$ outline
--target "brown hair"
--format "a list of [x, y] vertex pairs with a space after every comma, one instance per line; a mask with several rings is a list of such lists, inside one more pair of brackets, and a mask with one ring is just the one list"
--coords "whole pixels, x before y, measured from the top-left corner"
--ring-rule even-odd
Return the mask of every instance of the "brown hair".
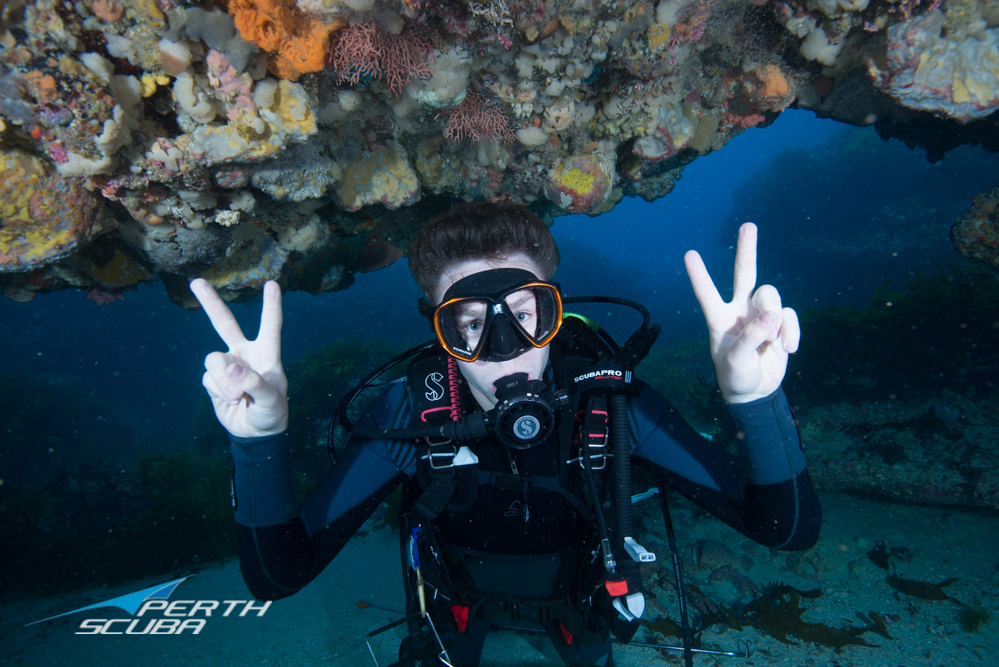
[[421, 311], [431, 304], [441, 276], [447, 268], [468, 260], [501, 260], [515, 254], [525, 254], [543, 273], [540, 278], [551, 279], [560, 263], [560, 256], [554, 239], [542, 221], [524, 206], [508, 203], [472, 202], [458, 206], [427, 224], [408, 248], [409, 268], [424, 296], [421, 302]]

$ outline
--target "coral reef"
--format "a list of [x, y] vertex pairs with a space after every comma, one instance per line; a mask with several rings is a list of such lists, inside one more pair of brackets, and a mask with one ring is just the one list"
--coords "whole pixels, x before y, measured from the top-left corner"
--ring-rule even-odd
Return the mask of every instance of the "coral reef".
[[[549, 223], [564, 214], [600, 215], [628, 195], [652, 201], [670, 193], [684, 166], [750, 128], [766, 126], [791, 104], [854, 124], [876, 124], [880, 133], [940, 149], [975, 141], [998, 150], [990, 115], [999, 104], [999, 18], [989, 2], [961, 1], [672, 0], [601, 3], [572, 0], [462, 2], [233, 0], [199, 5], [108, 0], [65, 5], [54, 0], [30, 0], [4, 12], [0, 35], [0, 151], [19, 155], [72, 197], [87, 220], [35, 252], [19, 218], [6, 210], [0, 231], [5, 256], [1, 293], [20, 302], [57, 289], [105, 289], [109, 286], [68, 256], [100, 233], [139, 266], [133, 285], [154, 275], [178, 303], [192, 304], [182, 284], [222, 260], [260, 262], [253, 275], [224, 280], [226, 299], [247, 298], [264, 275], [278, 279], [286, 289], [343, 289], [360, 266], [378, 266], [406, 245], [347, 241], [368, 221], [391, 209], [474, 199], [524, 202]], [[279, 202], [305, 206], [289, 213]]]
[[963, 122], [991, 114], [999, 104], [999, 31], [979, 26], [972, 30], [949, 31], [947, 36], [940, 35], [945, 24], [944, 14], [937, 9], [888, 28], [883, 70], [873, 60], [869, 66], [869, 72], [877, 87], [898, 100], [903, 106], [949, 116]]
[[24, 272], [49, 264], [70, 254], [80, 245], [101, 232], [102, 204], [77, 182], [64, 178], [42, 160], [23, 150], [13, 149], [0, 152], [0, 272]]
[[981, 261], [994, 268], [999, 268], [999, 211], [999, 186], [975, 197], [970, 211], [952, 227], [951, 235], [958, 250], [965, 256]]

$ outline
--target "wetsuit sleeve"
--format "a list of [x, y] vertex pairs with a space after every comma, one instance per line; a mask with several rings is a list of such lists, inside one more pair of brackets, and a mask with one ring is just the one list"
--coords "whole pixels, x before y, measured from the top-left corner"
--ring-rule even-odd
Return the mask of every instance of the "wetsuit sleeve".
[[631, 423], [634, 451], [641, 465], [654, 474], [657, 478], [743, 534], [766, 546], [788, 550], [804, 550], [816, 544], [821, 524], [821, 510], [808, 473], [797, 430], [784, 393], [780, 388], [769, 396], [749, 403], [727, 405], [728, 409], [737, 426], [739, 455], [733, 456], [695, 431], [662, 395], [646, 385], [632, 403]]
[[[295, 499], [285, 434], [257, 438], [230, 438], [234, 463], [233, 487], [238, 548], [242, 573], [253, 597], [263, 600], [281, 599], [298, 591], [318, 575], [402, 479], [415, 471], [415, 449], [407, 442], [351, 438], [338, 465], [326, 475], [300, 505]], [[360, 420], [361, 425], [370, 428], [403, 428], [409, 423], [409, 403], [404, 383], [396, 383], [374, 403]]]

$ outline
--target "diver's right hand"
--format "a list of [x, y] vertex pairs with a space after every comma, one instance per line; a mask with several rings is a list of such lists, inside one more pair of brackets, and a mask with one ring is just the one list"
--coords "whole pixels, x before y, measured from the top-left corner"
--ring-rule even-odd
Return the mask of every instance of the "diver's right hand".
[[282, 323], [281, 290], [276, 282], [270, 281], [265, 284], [261, 321], [257, 339], [248, 341], [230, 310], [207, 281], [199, 278], [191, 282], [190, 288], [208, 315], [216, 331], [228, 347], [228, 352], [213, 352], [206, 357], [203, 383], [213, 403], [217, 418], [231, 435], [239, 437], [254, 437], [277, 434], [287, 429], [289, 411], [287, 395], [288, 384], [280, 359], [280, 335]]

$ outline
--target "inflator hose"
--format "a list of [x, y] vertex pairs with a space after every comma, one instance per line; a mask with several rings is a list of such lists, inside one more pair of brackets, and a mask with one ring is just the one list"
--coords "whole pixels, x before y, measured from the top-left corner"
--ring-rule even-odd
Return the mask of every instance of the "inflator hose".
[[613, 437], [615, 494], [618, 539], [614, 541], [623, 549], [623, 537], [633, 537], [633, 516], [631, 499], [632, 491], [632, 482], [630, 432], [627, 414], [627, 398], [623, 395], [612, 395], [609, 399], [611, 410], [611, 433]]
[[623, 541], [625, 537], [634, 537], [633, 515], [631, 498], [632, 492], [632, 479], [630, 433], [627, 399], [623, 394], [609, 396], [612, 440], [613, 441], [616, 521], [615, 549], [618, 553], [617, 561], [620, 573], [628, 579], [629, 583], [641, 581], [638, 563], [630, 557], [625, 548]]

